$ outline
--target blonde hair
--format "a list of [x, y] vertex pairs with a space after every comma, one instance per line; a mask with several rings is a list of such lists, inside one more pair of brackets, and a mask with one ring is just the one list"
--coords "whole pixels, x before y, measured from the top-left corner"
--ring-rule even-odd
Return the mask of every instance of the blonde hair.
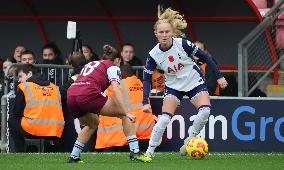
[[157, 25], [164, 23], [168, 23], [172, 26], [173, 30], [174, 37], [185, 37], [185, 35], [181, 30], [186, 28], [187, 27], [187, 23], [181, 14], [177, 11], [170, 9], [172, 8], [167, 8], [165, 11], [161, 12], [159, 8], [158, 11], [158, 19], [155, 24], [154, 26], [154, 30], [156, 33], [157, 29]]

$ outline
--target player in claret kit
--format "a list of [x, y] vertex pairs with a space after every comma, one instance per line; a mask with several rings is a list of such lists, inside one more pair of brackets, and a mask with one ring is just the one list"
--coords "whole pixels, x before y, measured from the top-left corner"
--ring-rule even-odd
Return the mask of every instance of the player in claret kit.
[[[225, 88], [227, 86], [227, 82], [220, 72], [210, 56], [209, 56], [188, 40], [181, 38], [184, 34], [180, 30], [186, 28], [187, 24], [183, 17], [178, 12], [168, 8], [162, 14], [158, 16], [158, 20], [154, 26], [154, 31], [159, 43], [150, 51], [146, 61], [146, 64], [144, 72], [143, 91], [143, 110], [151, 112], [151, 107], [148, 100], [153, 71], [157, 68], [164, 71], [165, 79], [165, 91], [161, 115], [153, 129], [146, 154], [150, 157], [154, 154], [155, 149], [158, 145], [160, 140], [175, 111], [184, 95], [188, 96], [191, 102], [198, 111], [198, 113], [192, 125], [189, 130], [189, 136], [185, 141], [186, 144], [188, 140], [197, 135], [207, 122], [210, 112], [210, 100], [207, 88], [205, 85], [204, 77], [202, 71], [194, 61], [193, 56], [197, 57], [211, 68], [217, 78], [217, 81], [221, 88]], [[180, 155], [186, 155], [185, 145], [180, 150]]]
[[[93, 61], [85, 65], [82, 69], [78, 77], [75, 81], [69, 88], [67, 94], [67, 102], [70, 112], [74, 114], [74, 117], [79, 119], [81, 125], [85, 126], [78, 135], [78, 137], [75, 143], [71, 154], [68, 161], [70, 163], [81, 163], [80, 154], [99, 124], [98, 115], [99, 114], [106, 116], [111, 116], [120, 117], [122, 120], [123, 130], [128, 140], [130, 151], [130, 160], [138, 160], [144, 162], [150, 162], [151, 158], [145, 156], [140, 152], [137, 138], [135, 134], [135, 128], [133, 122], [135, 122], [135, 116], [132, 115], [127, 108], [121, 92], [118, 87], [121, 79], [121, 74], [118, 66], [120, 62], [120, 57], [116, 50], [108, 44], [103, 47], [104, 53], [101, 61]], [[115, 101], [108, 97], [103, 92], [111, 85], [115, 97]]]

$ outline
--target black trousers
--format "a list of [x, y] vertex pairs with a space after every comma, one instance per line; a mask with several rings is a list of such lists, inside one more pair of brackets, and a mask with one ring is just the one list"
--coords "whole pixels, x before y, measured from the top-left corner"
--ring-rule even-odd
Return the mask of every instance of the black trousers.
[[13, 152], [24, 152], [24, 142], [25, 137], [33, 137], [33, 135], [29, 134], [22, 129], [21, 124], [21, 118], [12, 116], [10, 116], [8, 121], [9, 131], [10, 136], [14, 144], [14, 147], [11, 147], [10, 151]]
[[13, 141], [13, 147], [9, 150], [12, 152], [25, 152], [24, 143], [25, 145], [25, 138], [42, 138], [54, 140], [58, 140], [58, 138], [56, 137], [47, 137], [35, 136], [30, 134], [23, 130], [22, 126], [21, 125], [21, 118], [19, 117], [10, 116], [8, 121], [9, 131], [10, 136]]

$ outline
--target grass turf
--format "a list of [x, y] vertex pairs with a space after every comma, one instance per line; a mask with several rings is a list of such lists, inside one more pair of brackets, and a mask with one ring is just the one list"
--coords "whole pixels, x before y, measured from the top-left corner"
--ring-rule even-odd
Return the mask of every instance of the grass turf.
[[111, 169], [121, 169], [125, 170], [134, 169], [159, 169], [163, 170], [168, 169], [194, 169], [192, 170], [205, 169], [236, 169], [240, 170], [249, 169], [284, 169], [284, 153], [210, 153], [204, 160], [194, 160], [187, 157], [182, 157], [178, 155], [178, 153], [166, 153], [157, 153], [151, 163], [145, 163], [134, 161], [130, 161], [128, 157], [128, 153], [84, 153], [80, 156], [85, 163], [83, 164], [70, 164], [66, 163], [69, 155], [68, 153], [56, 153], [34, 154], [36, 153], [28, 154], [17, 154], [7, 153], [0, 154], [0, 169], [3, 170], [9, 169], [13, 170], [17, 169], [42, 170], [51, 170], [55, 169], [58, 170], [62, 169], [73, 170], [79, 170], [84, 169], [88, 170], [97, 169], [102, 169], [106, 170]]

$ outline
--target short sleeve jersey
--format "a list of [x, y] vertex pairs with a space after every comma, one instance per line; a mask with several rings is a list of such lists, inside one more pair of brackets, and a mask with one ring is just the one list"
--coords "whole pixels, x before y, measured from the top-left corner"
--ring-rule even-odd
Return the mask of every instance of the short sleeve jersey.
[[158, 43], [150, 52], [146, 62], [146, 66], [145, 71], [148, 73], [152, 74], [156, 66], [157, 67], [165, 72], [165, 84], [166, 86], [179, 91], [189, 91], [201, 84], [204, 84], [204, 80], [202, 72], [195, 62], [193, 61], [192, 57], [194, 56], [198, 49], [194, 44], [189, 41], [179, 38], [173, 38], [173, 42], [172, 47], [165, 51], [161, 50], [161, 49]]
[[88, 95], [102, 92], [107, 89], [110, 85], [111, 82], [114, 81], [120, 82], [121, 78], [121, 73], [119, 67], [113, 64], [113, 62], [109, 60], [102, 60], [98, 61], [93, 61], [89, 63], [84, 66], [75, 82], [70, 86], [69, 91], [68, 93], [72, 95]]

